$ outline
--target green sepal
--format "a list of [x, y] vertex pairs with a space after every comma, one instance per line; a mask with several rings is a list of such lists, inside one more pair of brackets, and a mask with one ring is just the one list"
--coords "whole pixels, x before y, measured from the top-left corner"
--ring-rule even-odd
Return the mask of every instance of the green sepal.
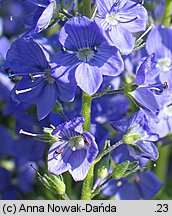
[[140, 170], [139, 162], [137, 161], [133, 161], [135, 162], [131, 162], [128, 167], [127, 171], [126, 171], [124, 176], [122, 177], [126, 177]]
[[117, 165], [113, 171], [112, 174], [112, 178], [116, 179], [117, 180], [121, 179], [125, 174], [130, 164], [130, 161], [126, 160], [128, 161], [122, 162], [122, 163]]
[[66, 185], [65, 185], [63, 180], [61, 176], [57, 176], [48, 174], [44, 174], [43, 176], [39, 176], [39, 179], [42, 183], [48, 190], [53, 191], [53, 192], [59, 194], [57, 195], [61, 195], [65, 194], [66, 189]]
[[127, 85], [125, 86], [123, 91], [125, 95], [126, 94], [130, 92], [134, 92], [133, 91], [138, 88], [138, 85], [134, 84], [132, 85]]
[[43, 131], [45, 133], [40, 136], [35, 137], [37, 138], [37, 139], [42, 141], [45, 142], [52, 144], [56, 142], [57, 141], [59, 140], [51, 134], [54, 129], [55, 128], [49, 128], [45, 127], [44, 126]]
[[98, 165], [97, 176], [102, 179], [103, 179], [108, 175], [110, 166], [110, 161], [108, 156], [104, 157], [97, 165]]

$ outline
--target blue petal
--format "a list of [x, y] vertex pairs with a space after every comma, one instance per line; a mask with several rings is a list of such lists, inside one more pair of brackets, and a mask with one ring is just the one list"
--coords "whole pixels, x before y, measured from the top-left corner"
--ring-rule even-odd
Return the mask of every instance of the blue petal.
[[7, 61], [9, 64], [12, 70], [17, 74], [23, 74], [27, 75], [29, 73], [43, 72], [43, 69], [45, 69], [49, 68], [49, 66], [44, 54], [44, 53], [39, 45], [31, 39], [18, 38], [13, 44], [7, 54]]
[[134, 39], [132, 35], [128, 30], [124, 28], [119, 24], [118, 24], [114, 26], [111, 26], [111, 29], [106, 31], [104, 34], [104, 35], [108, 41], [109, 44], [113, 46], [116, 46], [122, 53], [123, 54], [128, 54], [132, 52], [134, 45]]
[[113, 76], [117, 76], [123, 71], [124, 67], [123, 61], [116, 47], [111, 46], [104, 44], [99, 47], [93, 58], [89, 63], [92, 66], [96, 66], [100, 68], [100, 70], [101, 74], [106, 75]]
[[98, 12], [102, 17], [106, 17], [106, 15], [109, 11], [111, 7], [112, 6], [108, 6], [110, 5], [105, 3], [107, 3], [107, 1], [101, 0], [96, 0], [96, 4], [98, 11]]
[[80, 165], [81, 166], [85, 159], [87, 154], [87, 150], [83, 148], [75, 151], [73, 151], [68, 160], [68, 164], [71, 170], [77, 169]]
[[103, 37], [101, 35], [100, 30], [96, 23], [92, 22], [91, 20], [86, 17], [82, 16], [84, 17], [74, 17], [70, 19], [66, 22], [64, 26], [61, 30], [59, 36], [60, 43], [66, 48], [69, 50], [77, 50], [88, 47], [91, 48], [95, 46], [95, 45], [99, 45], [103, 41]]
[[75, 74], [76, 81], [79, 87], [85, 92], [90, 95], [93, 95], [99, 88], [103, 81], [103, 78], [101, 72], [98, 67], [93, 67], [86, 63], [81, 63], [77, 68]]
[[150, 54], [155, 53], [156, 58], [162, 58], [166, 57], [171, 59], [172, 57], [172, 50], [171, 39], [170, 39], [172, 36], [172, 30], [161, 25], [157, 25], [153, 30], [152, 29], [148, 36], [146, 42], [146, 49], [149, 55]]
[[0, 38], [0, 58], [1, 56], [4, 60], [6, 56], [6, 54], [7, 52], [10, 47], [10, 42], [7, 38], [3, 36], [3, 37]]
[[38, 98], [37, 103], [37, 111], [38, 119], [41, 120], [47, 116], [52, 110], [54, 106], [57, 99], [57, 87], [56, 83], [50, 84], [47, 82]]
[[138, 88], [132, 92], [130, 94], [134, 97], [136, 101], [140, 104], [141, 108], [146, 109], [152, 113], [153, 115], [157, 115], [157, 114], [160, 109], [160, 107], [154, 95], [153, 94], [148, 88], [144, 87], [140, 87]]
[[60, 124], [54, 131], [53, 129], [52, 135], [56, 136], [58, 138], [63, 138], [64, 140], [68, 140], [74, 137], [74, 136], [81, 135], [83, 132], [83, 127], [82, 127], [84, 123], [84, 119], [82, 117], [78, 117], [71, 120], [71, 121]]
[[[148, 15], [146, 10], [142, 5], [131, 1], [127, 1], [123, 8], [120, 10], [118, 14], [121, 17], [117, 20], [119, 20], [121, 26], [125, 28], [129, 31], [134, 33], [135, 32], [144, 31], [146, 28], [146, 24], [148, 19]], [[134, 21], [131, 21], [132, 20]]]
[[54, 1], [52, 1], [46, 8], [41, 15], [38, 20], [36, 24], [35, 33], [38, 33], [44, 29], [47, 28], [50, 23], [53, 16], [54, 10]]
[[136, 142], [138, 148], [142, 151], [142, 156], [143, 156], [151, 160], [157, 160], [159, 155], [158, 149], [157, 148], [155, 144], [151, 142], [139, 140], [138, 142], [137, 140], [137, 144]]
[[[69, 157], [72, 153], [72, 151], [70, 147], [67, 146], [66, 147], [64, 142], [59, 141], [55, 143], [50, 147], [48, 155], [48, 169], [50, 173], [54, 173], [52, 174], [58, 175], [62, 173], [67, 171], [68, 170], [67, 166], [67, 162]], [[62, 147], [63, 152], [58, 154], [58, 153], [54, 152], [59, 148], [60, 145]]]
[[60, 80], [56, 80], [58, 91], [58, 96], [62, 101], [67, 102], [73, 101], [75, 97], [76, 89], [76, 82], [72, 82], [66, 83], [60, 82]]
[[143, 199], [147, 199], [148, 200], [152, 199], [161, 188], [163, 185], [161, 181], [160, 183], [160, 180], [155, 176], [153, 172], [147, 171], [145, 172], [140, 172], [139, 176], [140, 180], [139, 184], [138, 182], [142, 195], [143, 195]]
[[142, 198], [142, 194], [141, 194], [139, 189], [134, 182], [126, 182], [122, 184], [117, 193], [115, 196], [117, 199], [122, 200], [140, 200]]
[[[87, 142], [89, 139], [89, 145], [91, 145], [86, 148], [88, 149], [84, 148], [80, 150], [73, 152], [68, 161], [68, 169], [72, 176], [75, 181], [82, 181], [86, 176], [92, 163], [96, 157], [98, 153], [98, 147], [95, 141], [95, 139], [90, 133], [86, 132], [84, 132], [84, 138], [87, 138]], [[86, 145], [88, 145], [87, 143]]]
[[41, 93], [43, 88], [46, 83], [46, 81], [41, 78], [36, 79], [33, 83], [30, 78], [26, 77], [23, 77], [16, 85], [12, 91], [12, 98], [15, 102], [16, 99], [20, 101], [25, 103], [32, 104], [37, 103], [38, 98]]
[[98, 146], [95, 140], [94, 136], [93, 136], [89, 133], [88, 132], [84, 132], [83, 134], [84, 138], [86, 138], [88, 142], [89, 140], [89, 144], [85, 144], [87, 145], [90, 145], [88, 149], [87, 155], [87, 159], [90, 164], [92, 163], [98, 154], [99, 150], [98, 151]]
[[141, 85], [145, 83], [146, 79], [148, 80], [147, 76], [148, 77], [149, 75], [149, 79], [151, 78], [152, 80], [152, 76], [156, 76], [155, 69], [155, 58], [154, 60], [155, 55], [153, 54], [152, 54], [148, 56], [143, 62], [140, 66], [138, 70], [137, 70], [135, 83], [138, 85]]

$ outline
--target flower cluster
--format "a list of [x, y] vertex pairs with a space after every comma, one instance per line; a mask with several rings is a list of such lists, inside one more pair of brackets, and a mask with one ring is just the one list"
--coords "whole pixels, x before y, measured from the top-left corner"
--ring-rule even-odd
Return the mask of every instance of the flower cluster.
[[[171, 15], [167, 14], [169, 10], [163, 0], [157, 3], [153, 1], [125, 0], [97, 0], [93, 1], [65, 0], [41, 0], [15, 1], [11, 0], [7, 2], [2, 0], [0, 8], [0, 149], [0, 199], [27, 199], [40, 197], [54, 199], [58, 198], [63, 199], [82, 199], [103, 199], [114, 196], [118, 199], [152, 199], [160, 190], [164, 182], [168, 184], [168, 179], [161, 182], [167, 176], [172, 177], [170, 170], [171, 162], [172, 102], [172, 42]], [[164, 164], [160, 164], [161, 148], [165, 149]], [[166, 186], [161, 196], [169, 197], [170, 193]], [[148, 165], [157, 160], [156, 172]], [[164, 172], [163, 177], [159, 180], [155, 173]], [[160, 11], [161, 6], [165, 7], [164, 12]], [[43, 185], [48, 189], [44, 191]], [[39, 184], [36, 178], [43, 184]], [[78, 182], [83, 181], [82, 185]]]

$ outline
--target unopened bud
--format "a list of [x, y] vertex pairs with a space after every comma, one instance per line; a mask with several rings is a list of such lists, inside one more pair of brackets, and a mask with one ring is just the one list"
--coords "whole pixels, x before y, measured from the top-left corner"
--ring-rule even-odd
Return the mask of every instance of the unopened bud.
[[122, 163], [117, 165], [113, 171], [112, 173], [112, 177], [117, 180], [121, 179], [125, 174], [130, 164], [130, 161], [124, 161], [126, 162], [122, 162]]
[[97, 176], [102, 179], [103, 179], [107, 176], [109, 172], [110, 164], [109, 160], [107, 157], [105, 158], [100, 162], [99, 167], [97, 172]]
[[123, 140], [125, 144], [134, 145], [136, 142], [137, 141], [142, 138], [142, 135], [140, 134], [129, 133], [131, 132], [127, 133], [127, 134], [123, 136]]
[[40, 177], [40, 181], [50, 190], [55, 192], [60, 195], [66, 194], [65, 193], [66, 189], [66, 185], [64, 183], [62, 178], [58, 176], [52, 175], [48, 174], [50, 175], [45, 174], [44, 175]]

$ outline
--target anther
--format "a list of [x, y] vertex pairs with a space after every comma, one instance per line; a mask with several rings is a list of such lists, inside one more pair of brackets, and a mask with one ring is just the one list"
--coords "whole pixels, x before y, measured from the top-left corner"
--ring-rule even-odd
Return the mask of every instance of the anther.
[[85, 138], [84, 141], [88, 146], [91, 146], [90, 142], [91, 141], [87, 139], [89, 138]]
[[140, 181], [140, 177], [138, 175], [135, 179], [135, 183], [137, 183], [137, 185]]
[[57, 154], [62, 154], [64, 150], [64, 148], [60, 149], [56, 149], [55, 152]]
[[143, 5], [144, 4], [144, 0], [140, 0], [139, 4]]

